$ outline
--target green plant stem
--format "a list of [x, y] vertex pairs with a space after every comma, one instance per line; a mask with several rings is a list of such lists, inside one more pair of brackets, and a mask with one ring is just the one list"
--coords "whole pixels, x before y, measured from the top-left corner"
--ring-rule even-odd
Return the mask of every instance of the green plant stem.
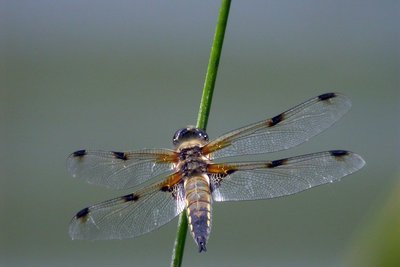
[[197, 127], [206, 130], [209, 115], [211, 106], [213, 93], [218, 70], [219, 63], [223, 44], [225, 32], [226, 27], [230, 8], [231, 0], [222, 0], [218, 19], [213, 42], [211, 49], [209, 61], [201, 100], [198, 116], [197, 123]]
[[[206, 130], [209, 115], [211, 106], [213, 93], [218, 70], [219, 63], [224, 39], [225, 31], [227, 23], [231, 1], [232, 0], [222, 0], [221, 3], [219, 14], [213, 41], [204, 85], [196, 127]], [[177, 233], [173, 252], [171, 266], [176, 267], [181, 267], [188, 227], [187, 220], [186, 211], [183, 211], [179, 217]]]

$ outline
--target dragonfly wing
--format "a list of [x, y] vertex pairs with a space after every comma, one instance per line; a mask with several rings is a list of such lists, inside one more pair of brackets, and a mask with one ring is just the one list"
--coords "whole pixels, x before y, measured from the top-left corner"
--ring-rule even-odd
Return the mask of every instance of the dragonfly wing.
[[329, 127], [343, 116], [351, 108], [351, 103], [349, 99], [343, 95], [336, 93], [327, 93], [311, 99], [293, 108], [274, 117], [236, 130], [226, 134], [205, 145], [202, 149], [204, 154], [211, 154], [211, 158], [220, 158], [234, 156], [272, 152], [286, 149], [301, 144]]
[[210, 164], [208, 168], [209, 175], [213, 192], [213, 199], [216, 201], [227, 201], [248, 200], [265, 199], [272, 198], [294, 194], [320, 185], [337, 181], [341, 178], [354, 172], [362, 168], [366, 162], [358, 155], [351, 152], [340, 150], [334, 150], [332, 151], [322, 152], [273, 161], [252, 163], [253, 162], [217, 164]]
[[90, 183], [105, 186], [109, 188], [120, 189], [133, 187], [142, 183], [155, 176], [162, 175], [166, 176], [172, 172], [175, 163], [178, 159], [175, 151], [163, 149], [148, 149], [134, 152], [116, 152], [89, 150], [80, 150], [73, 153], [67, 158], [67, 169], [73, 176], [84, 180]]
[[151, 231], [165, 224], [170, 221], [183, 211], [185, 206], [183, 185], [179, 174], [172, 174], [164, 182], [156, 183], [142, 190], [120, 197], [103, 202], [83, 209], [74, 216], [69, 227], [69, 233], [72, 239], [87, 239], [91, 240], [106, 239], [123, 239], [135, 237]]

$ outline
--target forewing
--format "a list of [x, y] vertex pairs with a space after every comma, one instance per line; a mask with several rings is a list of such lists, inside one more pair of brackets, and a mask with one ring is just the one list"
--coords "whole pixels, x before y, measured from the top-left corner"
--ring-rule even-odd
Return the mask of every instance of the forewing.
[[182, 212], [185, 206], [183, 185], [179, 174], [173, 174], [164, 182], [156, 183], [145, 189], [137, 192], [113, 199], [91, 206], [80, 211], [75, 215], [70, 224], [69, 229], [69, 233], [72, 239], [87, 239], [91, 240], [108, 239], [123, 239], [135, 237], [151, 231], [165, 224]]
[[305, 155], [284, 159], [266, 162], [262, 162], [254, 163], [250, 162], [240, 163], [210, 164], [208, 168], [209, 178], [210, 176], [213, 198], [216, 201], [226, 201], [247, 200], [266, 199], [289, 195], [320, 185], [337, 181], [341, 178], [354, 172], [362, 168], [366, 162], [358, 155], [351, 152], [340, 150], [335, 150]]
[[73, 153], [67, 158], [67, 168], [72, 176], [86, 181], [89, 183], [105, 186], [109, 188], [120, 189], [133, 187], [146, 181], [151, 178], [162, 174], [166, 176], [171, 173], [175, 163], [178, 159], [175, 151], [163, 149], [148, 149], [134, 152], [122, 152], [87, 150], [80, 150]]
[[351, 108], [351, 103], [349, 99], [343, 95], [336, 93], [327, 93], [311, 99], [293, 108], [270, 119], [253, 124], [228, 133], [212, 141], [202, 148], [204, 154], [211, 154], [211, 158], [217, 158], [272, 152], [286, 149], [300, 144], [331, 126], [335, 122], [343, 116]]

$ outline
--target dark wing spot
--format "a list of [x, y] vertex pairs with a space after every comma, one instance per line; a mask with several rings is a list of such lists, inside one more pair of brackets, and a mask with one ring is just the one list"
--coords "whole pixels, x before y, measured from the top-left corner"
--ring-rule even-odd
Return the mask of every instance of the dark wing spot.
[[272, 118], [267, 121], [268, 126], [270, 127], [274, 126], [279, 123], [284, 119], [284, 114], [282, 113]]
[[338, 158], [341, 158], [345, 156], [349, 155], [349, 152], [344, 150], [333, 150], [331, 151], [330, 152], [331, 156]]
[[234, 169], [230, 169], [225, 172], [227, 176], [228, 175], [232, 174], [237, 170]]
[[128, 159], [126, 153], [122, 152], [112, 152], [115, 157], [115, 158], [123, 160], [127, 160]]
[[136, 201], [139, 199], [139, 196], [135, 194], [131, 193], [133, 194], [129, 194], [122, 197], [122, 198], [125, 202]]
[[165, 185], [161, 187], [160, 190], [164, 192], [170, 191], [171, 190], [169, 185]]
[[76, 214], [76, 218], [82, 221], [82, 222], [86, 222], [88, 214], [89, 214], [89, 208], [87, 207], [83, 209]]
[[82, 156], [86, 155], [86, 150], [79, 150], [74, 152], [73, 153], [73, 157], [84, 157]]
[[287, 160], [288, 159], [281, 159], [279, 160], [275, 160], [267, 163], [266, 167], [269, 168], [273, 168], [286, 164]]
[[336, 94], [334, 93], [325, 93], [327, 94], [322, 94], [318, 96], [319, 100], [323, 101], [336, 97]]

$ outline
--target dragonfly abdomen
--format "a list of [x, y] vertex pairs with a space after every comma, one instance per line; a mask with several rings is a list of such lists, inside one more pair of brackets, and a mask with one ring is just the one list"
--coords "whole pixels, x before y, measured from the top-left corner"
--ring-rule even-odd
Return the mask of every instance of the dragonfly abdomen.
[[210, 233], [211, 227], [211, 194], [209, 184], [209, 180], [206, 175], [202, 174], [203, 175], [196, 175], [187, 179], [184, 185], [185, 187], [185, 195], [188, 221], [192, 236], [199, 247], [199, 252], [206, 251], [206, 243], [208, 239]]

